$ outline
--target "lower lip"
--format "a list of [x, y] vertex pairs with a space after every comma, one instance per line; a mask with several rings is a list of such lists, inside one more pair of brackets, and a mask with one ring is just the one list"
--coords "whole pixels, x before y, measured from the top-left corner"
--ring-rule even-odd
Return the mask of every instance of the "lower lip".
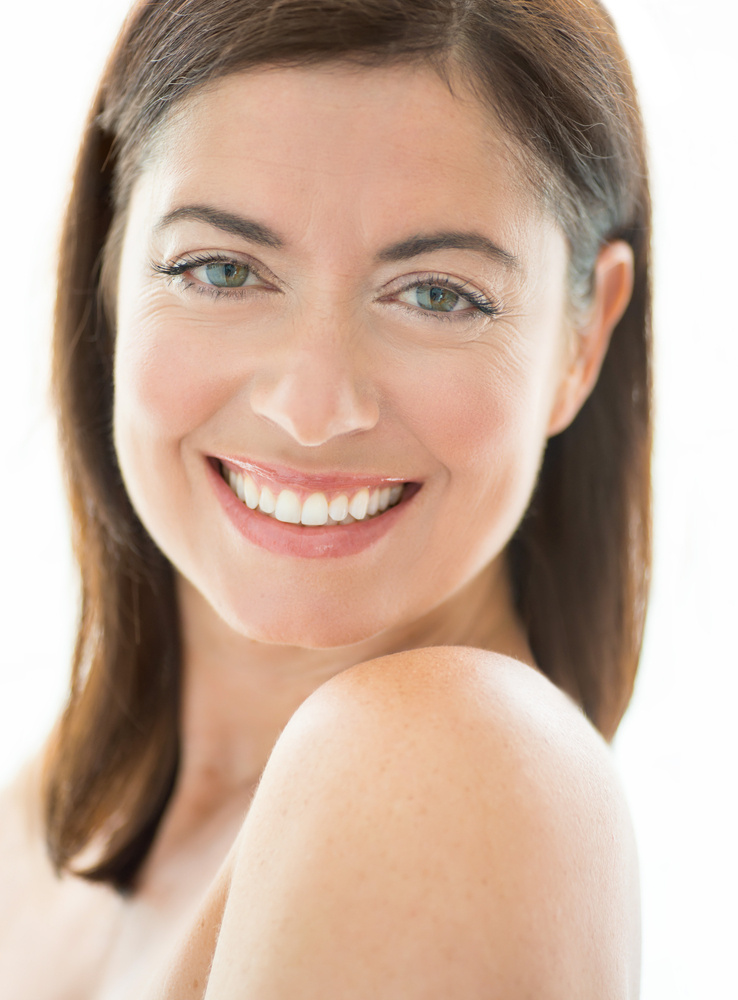
[[259, 511], [251, 509], [236, 497], [212, 460], [207, 460], [207, 466], [214, 490], [232, 524], [248, 541], [275, 554], [305, 558], [327, 558], [353, 555], [368, 548], [384, 536], [401, 518], [412, 498], [404, 499], [381, 515], [349, 525], [317, 527], [309, 527], [282, 522]]

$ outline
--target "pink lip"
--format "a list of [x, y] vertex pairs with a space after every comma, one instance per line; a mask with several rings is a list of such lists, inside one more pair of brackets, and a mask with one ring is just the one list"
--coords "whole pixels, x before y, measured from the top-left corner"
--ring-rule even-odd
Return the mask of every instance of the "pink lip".
[[[316, 527], [308, 527], [281, 522], [257, 510], [252, 510], [239, 500], [221, 476], [215, 461], [208, 459], [206, 465], [213, 489], [231, 523], [248, 541], [275, 554], [303, 558], [327, 558], [353, 555], [366, 549], [381, 539], [402, 517], [412, 499], [412, 495], [378, 517], [348, 525]], [[356, 484], [387, 482], [391, 480], [360, 480]], [[350, 481], [345, 476], [339, 481], [343, 485]], [[311, 485], [315, 486], [316, 477], [310, 477]], [[336, 483], [339, 479], [326, 477], [331, 482]], [[221, 459], [226, 464], [237, 465], [231, 462]]]
[[325, 473], [315, 474], [303, 472], [286, 467], [268, 465], [229, 455], [214, 455], [213, 458], [236, 471], [245, 472], [260, 481], [266, 481], [276, 484], [280, 487], [292, 486], [296, 488], [315, 492], [356, 491], [365, 486], [380, 487], [404, 483], [409, 480], [402, 478], [391, 478], [381, 475], [370, 475], [354, 476], [343, 473]]

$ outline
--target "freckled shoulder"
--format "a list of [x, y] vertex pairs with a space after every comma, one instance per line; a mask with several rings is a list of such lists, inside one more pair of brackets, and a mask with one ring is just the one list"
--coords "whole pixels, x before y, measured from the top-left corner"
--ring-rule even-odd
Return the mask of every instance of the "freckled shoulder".
[[241, 835], [206, 996], [210, 1000], [332, 997], [394, 1000], [537, 996], [538, 1000], [635, 997], [638, 991], [639, 946], [637, 866], [628, 812], [605, 744], [574, 705], [535, 670], [507, 658], [468, 648], [441, 647], [406, 652], [364, 663], [333, 678], [314, 693], [290, 720], [272, 753]]

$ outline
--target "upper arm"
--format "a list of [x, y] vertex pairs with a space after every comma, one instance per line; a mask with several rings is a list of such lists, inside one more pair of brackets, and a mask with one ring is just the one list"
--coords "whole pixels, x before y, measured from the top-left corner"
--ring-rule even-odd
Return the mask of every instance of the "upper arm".
[[623, 998], [637, 996], [638, 950], [636, 863], [627, 813], [604, 746], [578, 712], [540, 676], [512, 661], [471, 650], [417, 650], [368, 663], [337, 676], [312, 695], [286, 727], [271, 756], [244, 827], [206, 995], [209, 1000], [317, 1000], [490, 998], [552, 1000]]

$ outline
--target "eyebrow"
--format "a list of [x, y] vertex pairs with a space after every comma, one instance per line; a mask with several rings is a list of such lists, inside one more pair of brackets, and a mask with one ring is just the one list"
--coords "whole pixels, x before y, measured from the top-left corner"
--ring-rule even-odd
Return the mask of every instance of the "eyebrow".
[[389, 263], [406, 260], [427, 253], [439, 250], [455, 249], [472, 251], [483, 255], [508, 268], [516, 268], [519, 264], [518, 258], [499, 246], [487, 237], [479, 233], [462, 231], [449, 231], [425, 235], [417, 235], [391, 245], [380, 251], [375, 258], [378, 262]]
[[[467, 231], [443, 231], [431, 234], [420, 234], [401, 240], [382, 249], [375, 257], [377, 263], [393, 263], [410, 259], [423, 254], [440, 250], [457, 249], [479, 253], [508, 268], [518, 268], [519, 259], [479, 232]], [[287, 241], [271, 228], [257, 221], [205, 205], [188, 205], [177, 208], [163, 216], [154, 229], [158, 232], [181, 220], [192, 220], [202, 222], [238, 238], [273, 249], [283, 249], [287, 247]]]
[[154, 231], [159, 232], [180, 220], [192, 220], [202, 222], [247, 241], [274, 249], [282, 249], [287, 245], [285, 240], [273, 230], [263, 224], [232, 213], [201, 205], [188, 205], [173, 210], [162, 217], [156, 225]]

